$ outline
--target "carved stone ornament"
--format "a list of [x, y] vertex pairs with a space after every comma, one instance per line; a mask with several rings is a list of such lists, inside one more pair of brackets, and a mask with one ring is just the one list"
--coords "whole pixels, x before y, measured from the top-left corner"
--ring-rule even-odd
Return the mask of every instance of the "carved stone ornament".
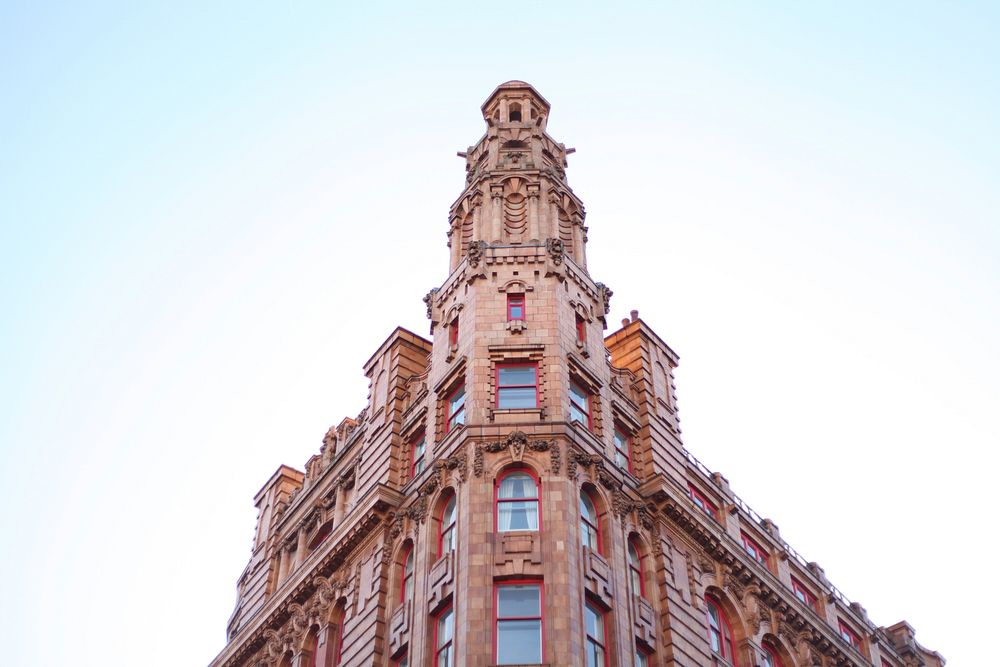
[[467, 256], [468, 256], [469, 267], [476, 268], [484, 256], [487, 245], [485, 241], [480, 240], [478, 241], [474, 241], [469, 244]]
[[604, 314], [606, 315], [610, 313], [610, 300], [613, 294], [612, 290], [602, 283], [598, 282], [596, 285], [598, 292], [599, 301], [604, 304]]
[[577, 466], [581, 465], [587, 468], [598, 463], [602, 460], [601, 456], [594, 454], [587, 454], [576, 447], [571, 447], [567, 454], [567, 474], [571, 479], [575, 477], [577, 473]]
[[439, 290], [438, 288], [432, 288], [423, 299], [426, 306], [426, 315], [428, 319], [433, 319], [432, 315], [433, 311], [433, 301], [434, 297]]
[[537, 452], [549, 451], [553, 472], [557, 474], [560, 468], [558, 446], [553, 442], [542, 440], [530, 441], [525, 433], [520, 431], [513, 431], [503, 440], [476, 444], [474, 448], [473, 473], [477, 477], [481, 477], [484, 471], [484, 453], [497, 453], [507, 450], [510, 454], [513, 461], [522, 461], [525, 449]]
[[545, 242], [546, 250], [552, 261], [556, 265], [562, 264], [565, 253], [565, 247], [563, 241], [558, 238], [548, 238]]
[[463, 451], [445, 459], [439, 460], [434, 463], [434, 467], [439, 473], [443, 474], [447, 471], [456, 470], [458, 471], [460, 481], [464, 483], [467, 479], [468, 470], [467, 463], [467, 454]]

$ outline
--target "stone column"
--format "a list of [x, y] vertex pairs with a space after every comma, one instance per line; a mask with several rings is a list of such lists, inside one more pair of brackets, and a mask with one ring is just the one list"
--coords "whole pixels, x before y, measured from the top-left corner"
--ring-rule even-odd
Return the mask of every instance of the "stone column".
[[527, 188], [529, 200], [528, 211], [528, 239], [531, 241], [537, 241], [541, 239], [539, 231], [538, 208], [538, 203], [540, 188], [539, 184], [529, 184]]
[[306, 556], [306, 532], [303, 527], [299, 527], [297, 538], [296, 557], [295, 562], [296, 568], [302, 564]]
[[490, 241], [496, 243], [502, 243], [503, 237], [502, 205], [503, 197], [503, 185], [491, 185], [492, 209], [492, 228]]

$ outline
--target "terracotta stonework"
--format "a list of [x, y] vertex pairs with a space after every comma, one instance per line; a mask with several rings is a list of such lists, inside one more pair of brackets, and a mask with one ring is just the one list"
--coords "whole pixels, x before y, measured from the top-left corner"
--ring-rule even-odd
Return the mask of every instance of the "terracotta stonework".
[[[431, 341], [398, 327], [363, 366], [370, 383], [369, 405], [361, 414], [330, 428], [303, 473], [282, 465], [254, 498], [259, 512], [253, 554], [238, 583], [237, 607], [228, 623], [228, 642], [212, 667], [378, 667], [446, 664], [469, 667], [494, 665], [513, 648], [538, 655], [530, 665], [586, 666], [588, 615], [604, 617], [604, 666], [766, 665], [840, 667], [940, 667], [945, 660], [917, 644], [909, 624], [879, 627], [826, 580], [822, 568], [801, 558], [781, 537], [776, 524], [757, 515], [730, 490], [727, 479], [704, 468], [682, 445], [673, 374], [679, 357], [636, 313], [605, 338], [611, 290], [589, 276], [584, 205], [566, 183], [568, 149], [545, 132], [550, 104], [528, 84], [513, 80], [498, 87], [482, 106], [487, 134], [466, 152], [466, 187], [449, 211], [449, 277], [425, 296]], [[539, 601], [537, 615], [522, 604], [521, 640], [498, 639], [498, 595], [521, 590]], [[449, 645], [445, 623], [450, 618], [455, 632]]]

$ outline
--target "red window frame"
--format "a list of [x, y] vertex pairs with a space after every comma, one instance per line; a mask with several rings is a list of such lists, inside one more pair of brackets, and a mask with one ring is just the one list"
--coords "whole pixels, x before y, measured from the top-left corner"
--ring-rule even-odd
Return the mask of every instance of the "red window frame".
[[852, 647], [859, 651], [862, 649], [862, 641], [860, 635], [856, 632], [841, 619], [838, 617], [838, 625], [841, 638], [850, 643]]
[[[442, 508], [438, 518], [438, 558], [444, 557], [443, 543], [445, 535], [450, 533], [451, 541], [451, 546], [448, 551], [454, 551], [457, 546], [457, 521], [458, 517], [457, 496], [453, 491], [442, 504]], [[445, 518], [445, 513], [453, 501], [455, 502], [454, 519], [446, 526], [444, 522]]]
[[392, 663], [393, 667], [409, 667], [408, 652], [404, 651], [404, 653], [398, 657], [394, 659]]
[[575, 316], [575, 324], [577, 339], [578, 342], [582, 343], [586, 343], [586, 323], [583, 317], [577, 313]]
[[[585, 425], [588, 430], [593, 430], [592, 403], [593, 396], [583, 385], [578, 382], [571, 380], [569, 396], [571, 407], [575, 407], [576, 409], [587, 417], [587, 423]], [[576, 396], [573, 392], [574, 388], [578, 390], [580, 394], [583, 394], [586, 398], [584, 407], [575, 400]], [[572, 417], [572, 409], [571, 412], [571, 421], [580, 421]]]
[[760, 564], [764, 565], [766, 568], [770, 568], [769, 554], [760, 544], [746, 533], [741, 531], [741, 539], [745, 552], [756, 560]]
[[403, 561], [403, 565], [401, 581], [400, 603], [406, 603], [408, 590], [412, 595], [412, 589], [414, 573], [414, 547], [412, 544], [407, 548]]
[[892, 665], [884, 658], [880, 658], [881, 663], [881, 667], [892, 667]]
[[[620, 468], [626, 469], [630, 473], [632, 473], [632, 439], [630, 434], [623, 428], [616, 424], [614, 429], [613, 438], [616, 456], [616, 464]], [[626, 465], [622, 467], [620, 459], [624, 459]]]
[[635, 667], [648, 667], [650, 654], [652, 653], [636, 645], [635, 650]]
[[[526, 317], [526, 309], [525, 294], [507, 294], [507, 317], [508, 321], [525, 321]], [[516, 308], [520, 308], [520, 315], [516, 316], [514, 311]]]
[[449, 326], [449, 347], [452, 348], [456, 347], [458, 343], [459, 325], [459, 317], [457, 314]]
[[[499, 625], [500, 621], [523, 620], [538, 620], [540, 624], [540, 652], [541, 658], [539, 663], [545, 663], [545, 604], [544, 585], [541, 580], [518, 579], [494, 583], [493, 602], [493, 653], [495, 664], [499, 665], [508, 663], [499, 663], [499, 657], [498, 653]], [[539, 616], [499, 617], [499, 589], [510, 586], [536, 586], [539, 591]]]
[[[411, 461], [410, 462], [410, 479], [414, 478], [423, 470], [426, 452], [426, 433], [422, 429], [416, 436], [411, 439], [410, 448]], [[417, 456], [417, 446], [421, 444], [421, 451], [419, 456]], [[418, 463], [420, 466], [420, 470], [417, 470]]]
[[811, 608], [817, 613], [819, 613], [818, 604], [818, 598], [803, 584], [793, 576], [791, 579], [793, 591], [797, 598]]
[[[499, 525], [500, 507], [500, 503], [527, 502], [535, 502], [536, 517], [538, 526], [536, 530], [530, 532], [540, 532], [542, 528], [541, 499], [541, 485], [539, 476], [532, 470], [525, 466], [517, 466], [506, 470], [497, 478], [494, 484], [494, 528], [495, 532], [517, 532], [515, 531], [501, 531]], [[515, 473], [523, 473], [529, 475], [534, 481], [536, 489], [536, 498], [527, 497], [519, 498], [499, 498], [499, 491], [500, 485], [505, 478]], [[517, 529], [530, 531], [532, 529]]]
[[[603, 659], [602, 664], [607, 667], [608, 663], [608, 640], [607, 613], [597, 604], [585, 599], [584, 604], [584, 614], [585, 646], [589, 648], [590, 645], [599, 646], [603, 654]], [[603, 639], [599, 642], [596, 637], [592, 637], [587, 630], [586, 615], [588, 609], [599, 619], [603, 632]], [[585, 659], [589, 651], [585, 647]]]
[[[449, 649], [448, 658], [448, 663], [449, 667], [454, 667], [455, 663], [454, 656], [455, 631], [454, 612], [453, 604], [449, 604], [434, 616], [434, 639], [433, 646], [435, 667], [440, 664], [440, 660], [441, 654], [445, 649]], [[439, 634], [441, 622], [447, 614], [452, 616], [452, 637], [442, 645], [439, 645]]]
[[[592, 494], [581, 488], [580, 495], [581, 544], [589, 540], [589, 536], [584, 541], [584, 527], [590, 528], [596, 534], [596, 549], [597, 553], [603, 555], [603, 546], [602, 541], [600, 512]], [[585, 518], [582, 506], [585, 497], [594, 509], [594, 523]]]
[[[627, 557], [629, 572], [630, 586], [633, 594], [645, 598], [645, 584], [643, 574], [643, 553], [636, 542], [635, 538], [630, 538], [627, 543]], [[631, 557], [635, 553], [635, 560]]]
[[[467, 395], [464, 391], [465, 387], [464, 378], [460, 383], [447, 394], [445, 407], [446, 415], [445, 428], [444, 430], [446, 435], [459, 426], [464, 424]], [[452, 402], [454, 397], [459, 391], [463, 391], [462, 401], [460, 407], [452, 411]], [[462, 415], [462, 421], [452, 424], [460, 412]]]
[[[705, 595], [708, 636], [711, 650], [732, 663], [735, 667], [739, 667], [734, 647], [733, 633], [727, 616], [718, 600], [713, 597]], [[712, 622], [713, 618], [712, 612], [714, 609], [719, 628], [714, 627]], [[716, 642], [720, 646], [717, 651], [714, 646]]]
[[691, 484], [689, 484], [689, 495], [694, 503], [704, 512], [718, 522], [718, 507], [706, 497], [706, 495], [701, 492]]
[[336, 629], [334, 633], [334, 639], [336, 643], [335, 648], [333, 661], [330, 667], [337, 667], [341, 664], [342, 656], [342, 651], [344, 632], [344, 628], [346, 616], [346, 610], [342, 607], [341, 607]]
[[771, 666], [765, 665], [761, 667], [784, 667], [781, 659], [776, 649], [771, 645], [767, 643], [762, 644], [762, 649], [771, 662]]
[[[533, 408], [538, 409], [538, 362], [512, 362], [510, 363], [500, 363], [496, 364], [495, 373], [495, 384], [496, 388], [495, 405], [496, 409], [505, 409], [500, 407], [501, 394], [504, 389], [519, 389], [530, 388], [534, 389], [535, 398]], [[509, 384], [505, 385], [501, 385], [500, 380], [501, 369], [506, 368], [534, 368], [534, 383], [529, 385]]]

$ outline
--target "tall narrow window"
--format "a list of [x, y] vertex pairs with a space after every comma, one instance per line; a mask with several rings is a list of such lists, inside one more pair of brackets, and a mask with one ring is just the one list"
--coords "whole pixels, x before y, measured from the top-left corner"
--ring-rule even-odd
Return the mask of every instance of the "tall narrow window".
[[496, 407], [500, 409], [537, 408], [537, 363], [529, 364], [503, 364], [497, 366], [497, 386]]
[[591, 396], [585, 389], [575, 382], [571, 382], [570, 387], [570, 420], [579, 422], [589, 430], [592, 430], [591, 401]]
[[637, 647], [635, 651], [635, 667], [649, 667], [649, 657], [647, 653], [641, 649]]
[[580, 519], [581, 541], [583, 545], [598, 553], [601, 553], [601, 544], [598, 513], [590, 494], [585, 491], [581, 491], [580, 498]]
[[632, 472], [631, 449], [631, 438], [624, 429], [616, 425], [614, 430], [615, 460], [618, 467]]
[[453, 348], [457, 346], [458, 342], [459, 324], [459, 317], [456, 315], [449, 326], [449, 347]]
[[762, 645], [763, 653], [763, 662], [761, 667], [783, 667], [783, 664], [777, 651], [774, 647], [769, 644], [765, 643]]
[[438, 556], [440, 557], [449, 552], [454, 551], [456, 547], [457, 501], [457, 497], [453, 492], [448, 501], [443, 508], [439, 522], [439, 543]]
[[862, 643], [860, 635], [847, 625], [842, 619], [838, 619], [839, 625], [839, 634], [844, 640], [851, 644], [851, 646], [860, 651], [862, 647]]
[[435, 638], [434, 642], [435, 654], [435, 667], [454, 667], [454, 649], [453, 645], [454, 637], [454, 618], [453, 609], [450, 607], [438, 615], [435, 625]]
[[628, 562], [630, 582], [633, 596], [644, 597], [644, 582], [642, 572], [642, 558], [641, 553], [633, 539], [628, 540]]
[[412, 600], [413, 594], [414, 558], [414, 549], [412, 545], [408, 548], [405, 557], [401, 582], [401, 594], [400, 601], [405, 602]]
[[741, 533], [742, 543], [746, 552], [760, 564], [769, 567], [769, 560], [768, 555], [764, 548], [752, 538], [745, 533]]
[[508, 321], [521, 321], [525, 320], [525, 296], [522, 294], [509, 294], [507, 298], [507, 309]]
[[336, 667], [341, 666], [344, 635], [344, 628], [346, 620], [346, 607], [342, 600], [336, 607], [334, 612], [335, 626], [332, 635], [334, 643], [332, 647], [333, 655], [333, 659], [331, 663], [331, 667]]
[[715, 504], [708, 500], [708, 498], [694, 487], [689, 484], [689, 494], [694, 504], [709, 516], [718, 521], [718, 509]]
[[496, 618], [496, 665], [536, 664], [544, 662], [543, 653], [543, 623], [542, 584], [503, 583], [496, 586], [495, 602]]
[[792, 577], [792, 586], [795, 597], [818, 613], [819, 613], [818, 602], [817, 598], [807, 587], [794, 577]]
[[305, 662], [306, 667], [317, 667], [317, 659], [319, 639], [319, 634], [315, 630], [311, 630], [312, 634], [309, 644], [309, 658]]
[[424, 468], [425, 463], [426, 443], [426, 437], [423, 431], [411, 442], [411, 479], [420, 474]]
[[445, 431], [447, 433], [455, 429], [456, 427], [465, 423], [465, 411], [466, 395], [464, 383], [463, 382], [449, 394], [447, 400], [447, 408], [448, 412]]
[[706, 611], [709, 629], [709, 638], [712, 651], [738, 667], [734, 647], [732, 631], [728, 620], [718, 601], [706, 595]]
[[586, 323], [584, 319], [580, 314], [576, 314], [575, 318], [575, 322], [577, 341], [581, 343], [585, 343], [586, 339]]
[[585, 604], [584, 615], [586, 639], [585, 651], [587, 667], [604, 667], [607, 663], [607, 652], [605, 618], [604, 612], [587, 600]]
[[525, 470], [514, 470], [506, 473], [498, 480], [496, 498], [497, 532], [503, 532], [523, 530], [537, 531], [539, 527], [539, 488], [536, 479]]

